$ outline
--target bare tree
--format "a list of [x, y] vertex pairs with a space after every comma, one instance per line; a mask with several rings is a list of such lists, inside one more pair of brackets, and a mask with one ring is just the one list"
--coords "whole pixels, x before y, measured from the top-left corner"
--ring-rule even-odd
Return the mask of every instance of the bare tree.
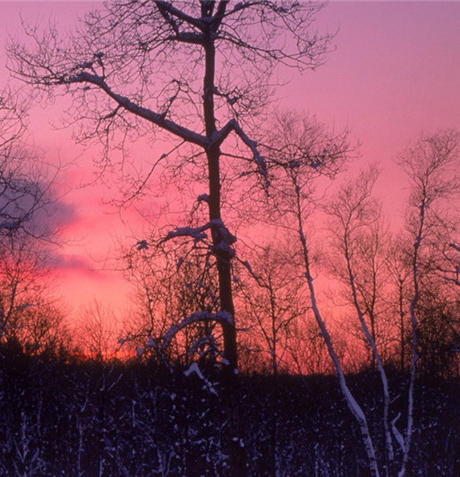
[[292, 357], [293, 351], [297, 347], [294, 340], [296, 323], [306, 315], [308, 308], [301, 300], [304, 284], [295, 265], [296, 257], [290, 244], [279, 241], [259, 248], [253, 251], [252, 258], [249, 262], [245, 262], [236, 276], [238, 295], [242, 302], [241, 322], [245, 328], [246, 347], [253, 353], [257, 354], [258, 367], [250, 371], [269, 369], [274, 377], [273, 385], [269, 392], [274, 405], [270, 418], [270, 457], [271, 475], [278, 476], [283, 474], [283, 460], [280, 450], [279, 431], [283, 424], [279, 416], [279, 409], [282, 404], [282, 392], [279, 381], [279, 373], [292, 367], [294, 361]]
[[18, 338], [23, 347], [25, 352], [30, 355], [40, 356], [46, 358], [55, 358], [59, 359], [68, 357], [72, 350], [74, 345], [73, 336], [68, 325], [64, 311], [60, 309], [59, 304], [52, 301], [45, 301], [47, 296], [43, 292], [44, 301], [40, 302], [39, 306], [29, 307], [25, 310], [21, 319], [22, 324], [18, 332]]
[[372, 198], [372, 190], [377, 178], [378, 172], [374, 167], [361, 173], [357, 179], [341, 185], [339, 189], [325, 209], [331, 219], [331, 232], [333, 239], [332, 246], [338, 253], [331, 259], [331, 271], [346, 287], [346, 293], [354, 308], [361, 314], [366, 316], [367, 323], [373, 342], [377, 343], [377, 314], [382, 312], [385, 281], [385, 263], [384, 256], [385, 234], [381, 217], [380, 204]]
[[376, 324], [378, 311], [378, 302], [385, 292], [383, 283], [386, 273], [382, 250], [382, 237], [380, 207], [376, 200], [372, 198], [372, 191], [378, 176], [378, 172], [374, 167], [359, 175], [355, 181], [341, 186], [326, 210], [333, 220], [332, 226], [335, 248], [339, 251], [338, 264], [334, 257], [335, 273], [347, 287], [350, 301], [355, 311], [359, 321], [361, 331], [370, 350], [373, 361], [377, 366], [382, 385], [383, 409], [383, 423], [386, 447], [387, 476], [394, 459], [393, 438], [391, 433], [390, 410], [391, 400], [389, 383], [382, 358], [381, 349], [377, 340]]
[[3, 245], [0, 249], [0, 341], [10, 342], [14, 340], [24, 345], [31, 342], [27, 335], [34, 334], [31, 330], [39, 324], [32, 321], [40, 311], [47, 313], [47, 302], [49, 302], [45, 292], [47, 285], [47, 277], [48, 273], [44, 264], [43, 250], [38, 249], [36, 244], [18, 239], [9, 241], [7, 246]]
[[[248, 336], [247, 344], [253, 352], [257, 350], [262, 359], [265, 354], [269, 359], [271, 371], [275, 377], [278, 373], [280, 368], [288, 369], [292, 364], [292, 349], [296, 347], [294, 341], [294, 334], [296, 322], [307, 313], [307, 308], [301, 301], [301, 297], [304, 286], [303, 280], [299, 278], [295, 264], [296, 258], [288, 244], [273, 243], [262, 247], [254, 253], [254, 257], [241, 271], [236, 278], [239, 285], [238, 289], [242, 298], [242, 306], [245, 310], [245, 327], [249, 330], [244, 334]], [[244, 271], [249, 272], [249, 278], [245, 277]]]
[[157, 245], [141, 250], [126, 250], [125, 257], [129, 265], [126, 271], [126, 276], [134, 288], [134, 318], [125, 324], [126, 343], [136, 344], [140, 353], [148, 352], [149, 356], [169, 366], [175, 364], [189, 366], [194, 359], [214, 366], [222, 364], [221, 347], [222, 336], [213, 320], [193, 319], [201, 314], [218, 314], [218, 293], [213, 278], [211, 267], [205, 265], [212, 259], [209, 246], [202, 246], [199, 253], [196, 247], [189, 247], [187, 243], [181, 244], [177, 241], [160, 241]]
[[443, 377], [448, 379], [458, 374], [458, 348], [460, 341], [460, 332], [458, 324], [459, 303], [457, 293], [449, 293], [448, 287], [444, 288], [438, 279], [428, 284], [424, 282], [422, 286], [418, 308], [419, 333], [418, 338], [420, 361], [418, 365], [420, 372], [427, 376]]
[[[408, 232], [414, 243], [411, 255], [412, 295], [409, 307], [411, 322], [411, 369], [408, 386], [406, 420], [403, 434], [396, 425], [402, 415], [390, 416], [391, 397], [389, 393], [388, 381], [375, 339], [366, 317], [369, 312], [368, 302], [360, 287], [360, 271], [356, 267], [356, 232], [365, 227], [373, 226], [378, 217], [370, 194], [373, 181], [372, 176], [363, 177], [359, 186], [343, 188], [329, 211], [337, 220], [339, 227], [335, 229], [340, 236], [340, 248], [345, 258], [345, 276], [351, 291], [351, 296], [362, 328], [379, 368], [384, 391], [384, 420], [386, 443], [385, 462], [379, 462], [377, 449], [364, 409], [356, 400], [348, 385], [344, 370], [326, 321], [323, 316], [316, 291], [314, 271], [315, 260], [310, 248], [308, 218], [317, 206], [314, 199], [314, 181], [323, 174], [333, 176], [338, 170], [348, 150], [342, 138], [336, 138], [336, 149], [322, 146], [328, 139], [320, 137], [325, 133], [315, 122], [294, 120], [290, 114], [281, 118], [270, 140], [269, 165], [283, 173], [282, 178], [274, 176], [273, 183], [277, 182], [280, 190], [278, 208], [285, 224], [292, 220], [291, 229], [298, 236], [304, 273], [308, 285], [312, 309], [338, 376], [342, 393], [360, 429], [369, 469], [372, 475], [379, 476], [382, 469], [387, 475], [395, 471], [399, 477], [406, 475], [413, 432], [415, 378], [419, 356], [418, 341], [421, 292], [421, 281], [431, 260], [429, 239], [439, 227], [445, 201], [458, 191], [459, 184], [455, 166], [457, 162], [458, 135], [450, 131], [424, 138], [401, 156], [400, 163], [408, 175], [411, 186], [410, 212], [408, 216]], [[308, 137], [311, 141], [305, 141], [305, 131], [309, 131]], [[399, 459], [393, 463], [396, 455]]]
[[408, 319], [409, 297], [411, 290], [411, 276], [410, 257], [411, 253], [410, 246], [403, 236], [394, 236], [390, 241], [386, 263], [389, 274], [390, 281], [393, 285], [393, 293], [390, 293], [390, 300], [393, 304], [394, 309], [393, 313], [397, 316], [397, 320], [398, 336], [397, 341], [399, 342], [398, 357], [399, 368], [402, 373], [411, 366], [407, 364], [408, 356], [410, 357], [411, 351], [407, 350], [408, 340], [407, 331], [411, 326]]
[[274, 171], [278, 168], [279, 176], [280, 201], [277, 206], [284, 216], [284, 220], [298, 239], [301, 259], [300, 265], [308, 286], [309, 302], [338, 377], [341, 390], [347, 404], [359, 427], [370, 473], [375, 477], [380, 475], [376, 449], [365, 412], [349, 388], [343, 367], [328, 327], [321, 311], [314, 279], [314, 258], [310, 248], [308, 228], [307, 222], [315, 208], [315, 184], [322, 176], [332, 178], [339, 172], [350, 153], [347, 134], [336, 135], [328, 134], [323, 125], [307, 117], [301, 118], [290, 113], [280, 116], [270, 138], [270, 152], [269, 159]]
[[85, 357], [101, 362], [107, 362], [117, 357], [118, 340], [117, 339], [120, 332], [118, 324], [118, 318], [113, 310], [104, 306], [95, 299], [91, 305], [81, 310], [80, 315], [80, 322], [76, 328], [74, 344], [84, 353]]
[[411, 258], [412, 291], [409, 309], [411, 321], [412, 335], [412, 358], [408, 402], [407, 426], [404, 439], [400, 435], [399, 443], [403, 457], [399, 477], [405, 476], [411, 443], [413, 430], [413, 412], [416, 374], [419, 357], [419, 306], [421, 298], [421, 287], [424, 274], [424, 269], [430, 252], [429, 247], [430, 240], [439, 228], [443, 210], [458, 192], [460, 185], [460, 178], [458, 174], [459, 144], [460, 134], [452, 130], [445, 130], [432, 135], [424, 135], [412, 146], [406, 149], [400, 156], [398, 161], [400, 166], [407, 175], [410, 186], [410, 193], [407, 220], [407, 231], [413, 242]]
[[[42, 160], [38, 160], [26, 145], [24, 139], [26, 128], [26, 109], [16, 93], [6, 89], [0, 95], [0, 277], [0, 341], [14, 339], [19, 339], [25, 342], [26, 330], [32, 333], [32, 326], [38, 330], [39, 320], [38, 307], [44, 305], [42, 312], [47, 313], [45, 303], [49, 302], [44, 291], [46, 287], [44, 279], [46, 272], [45, 244], [49, 243], [55, 231], [48, 219], [54, 208], [55, 201], [51, 190], [56, 171], [50, 176], [51, 169]], [[38, 321], [33, 323], [32, 316], [36, 317]], [[41, 333], [45, 331], [42, 325]]]
[[[163, 131], [179, 141], [178, 145], [188, 145], [190, 163], [199, 163], [206, 175], [208, 191], [202, 198], [208, 206], [208, 231], [211, 235], [218, 276], [220, 306], [230, 319], [221, 321], [224, 336], [225, 356], [231, 370], [237, 367], [237, 353], [231, 273], [234, 239], [223, 222], [221, 189], [223, 178], [221, 173], [222, 159], [236, 160], [239, 156], [247, 168], [266, 180], [265, 161], [244, 129], [268, 103], [270, 96], [269, 78], [276, 67], [282, 65], [303, 70], [316, 67], [323, 62], [329, 38], [312, 33], [311, 25], [321, 7], [318, 2], [292, 2], [250, 1], [233, 4], [227, 1], [174, 2], [143, 0], [116, 1], [106, 2], [104, 9], [88, 14], [74, 34], [63, 40], [54, 27], [43, 32], [37, 27], [26, 26], [25, 30], [34, 46], [28, 47], [14, 41], [9, 45], [10, 68], [14, 76], [53, 96], [56, 88], [69, 94], [74, 98], [69, 117], [71, 123], [82, 119], [79, 137], [83, 139], [99, 138], [103, 142], [107, 158], [112, 145], [122, 145], [127, 138]], [[136, 196], [161, 160], [152, 163], [150, 172], [131, 189], [131, 197]], [[235, 142], [243, 145], [246, 152], [236, 153]], [[227, 151], [222, 150], [226, 141], [232, 147]], [[228, 141], [231, 134], [236, 140]]]
[[11, 240], [13, 236], [18, 237], [20, 234], [37, 238], [44, 238], [51, 232], [45, 225], [45, 219], [40, 225], [36, 219], [40, 213], [43, 220], [49, 213], [48, 208], [52, 202], [51, 186], [54, 178], [49, 176], [50, 170], [42, 160], [38, 160], [24, 141], [24, 136], [26, 131], [27, 115], [26, 109], [18, 94], [6, 89], [0, 93], [0, 240], [5, 241]]

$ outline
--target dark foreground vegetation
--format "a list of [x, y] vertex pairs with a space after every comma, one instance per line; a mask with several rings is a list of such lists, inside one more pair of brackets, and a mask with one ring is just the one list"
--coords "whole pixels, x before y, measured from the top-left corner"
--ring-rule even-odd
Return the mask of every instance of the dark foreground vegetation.
[[[0, 476], [108, 476], [112, 477], [175, 476], [179, 477], [226, 476], [229, 464], [229, 446], [238, 443], [250, 477], [284, 476], [365, 477], [369, 472], [359, 433], [342, 396], [335, 377], [322, 375], [306, 376], [281, 375], [276, 377], [260, 375], [240, 376], [229, 390], [218, 374], [202, 371], [194, 365], [187, 370], [168, 371], [148, 362], [113, 363], [38, 358], [25, 355], [17, 350], [4, 348], [0, 355]], [[421, 376], [417, 381], [415, 396], [415, 426], [412, 449], [407, 476], [460, 476], [460, 410], [458, 404], [460, 381]], [[369, 417], [370, 427], [377, 442], [383, 438], [381, 391], [378, 377], [371, 371], [348, 377], [350, 385]], [[408, 377], [389, 370], [389, 381], [404, 395]], [[230, 435], [229, 422], [236, 417], [240, 436]], [[229, 417], [228, 401], [238, 404]], [[400, 419], [405, 420], [403, 404]], [[393, 395], [396, 405], [399, 396]]]

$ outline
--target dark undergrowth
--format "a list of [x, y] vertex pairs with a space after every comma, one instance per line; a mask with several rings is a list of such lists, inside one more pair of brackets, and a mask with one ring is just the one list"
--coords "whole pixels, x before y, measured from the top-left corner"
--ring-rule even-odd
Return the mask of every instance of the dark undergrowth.
[[[245, 461], [248, 477], [365, 477], [369, 476], [359, 434], [333, 376], [240, 376], [230, 385], [223, 383], [219, 374], [200, 373], [198, 368], [189, 373], [179, 369], [172, 372], [144, 362], [122, 363], [77, 362], [37, 359], [18, 353], [1, 352], [0, 357], [0, 476], [133, 477], [167, 476], [176, 477], [224, 477], [229, 467], [229, 446], [237, 442]], [[460, 381], [421, 376], [417, 382], [415, 426], [408, 477], [460, 477]], [[378, 378], [372, 371], [348, 377], [350, 385], [367, 413], [377, 449], [383, 449], [381, 389]], [[397, 425], [403, 430], [405, 419], [406, 377], [390, 372], [393, 395], [392, 418], [401, 413]], [[389, 463], [390, 475], [397, 475]]]

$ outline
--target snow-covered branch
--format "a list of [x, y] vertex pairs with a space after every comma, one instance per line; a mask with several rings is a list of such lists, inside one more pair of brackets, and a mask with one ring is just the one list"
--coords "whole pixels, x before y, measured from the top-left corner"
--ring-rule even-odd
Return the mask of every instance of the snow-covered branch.
[[250, 150], [257, 166], [257, 172], [263, 176], [264, 180], [264, 184], [267, 188], [270, 184], [268, 177], [268, 172], [266, 158], [259, 152], [257, 142], [249, 138], [249, 137], [244, 131], [236, 119], [232, 119], [219, 131], [218, 131], [213, 135], [211, 145], [221, 145], [231, 132], [234, 132]]
[[164, 240], [168, 240], [179, 237], [189, 237], [194, 239], [195, 243], [202, 241], [208, 238], [206, 231], [210, 228], [211, 224], [208, 223], [204, 225], [199, 227], [192, 227], [188, 226], [184, 227], [179, 227], [169, 232], [166, 236]]
[[107, 83], [104, 78], [96, 74], [85, 71], [81, 71], [73, 76], [59, 78], [55, 80], [56, 84], [66, 84], [85, 83], [92, 84], [96, 86], [110, 97], [120, 106], [131, 113], [152, 123], [188, 142], [198, 145], [202, 147], [206, 147], [208, 140], [202, 135], [182, 126], [171, 120], [165, 118], [164, 114], [157, 113], [147, 108], [137, 104], [125, 96], [114, 92], [112, 88]]
[[170, 327], [168, 331], [164, 334], [161, 349], [162, 350], [166, 349], [179, 331], [193, 324], [204, 322], [215, 322], [221, 324], [233, 324], [233, 318], [231, 314], [225, 311], [210, 312], [205, 310], [193, 313], [179, 323]]
[[[235, 251], [232, 246], [237, 241], [236, 236], [232, 235], [221, 219], [214, 219], [203, 225], [198, 227], [192, 227], [188, 226], [184, 227], [179, 227], [169, 232], [163, 240], [166, 241], [180, 237], [188, 237], [194, 240], [195, 244], [206, 241], [209, 237], [207, 231], [210, 229], [215, 236], [214, 244], [211, 249], [216, 253], [224, 253], [231, 257], [235, 256]], [[137, 242], [140, 247], [142, 242]]]

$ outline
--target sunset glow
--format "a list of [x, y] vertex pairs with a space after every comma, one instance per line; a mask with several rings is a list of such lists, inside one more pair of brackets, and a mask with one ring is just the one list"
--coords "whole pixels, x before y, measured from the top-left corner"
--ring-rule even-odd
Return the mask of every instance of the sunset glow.
[[[393, 162], [397, 154], [422, 131], [431, 132], [443, 127], [459, 127], [460, 96], [457, 91], [460, 80], [460, 44], [458, 40], [458, 26], [460, 22], [460, 3], [454, 2], [331, 2], [323, 10], [315, 27], [320, 31], [337, 32], [334, 41], [336, 49], [328, 55], [327, 64], [303, 76], [294, 76], [288, 86], [279, 89], [280, 104], [284, 107], [294, 107], [317, 115], [318, 119], [335, 128], [350, 127], [353, 137], [361, 143], [361, 163], [374, 162], [383, 170], [377, 188], [393, 221], [399, 222], [404, 204], [404, 183]], [[64, 245], [55, 249], [51, 258], [58, 286], [57, 292], [75, 309], [97, 299], [116, 309], [129, 309], [126, 283], [114, 269], [113, 259], [120, 243], [134, 243], [149, 227], [136, 210], [125, 210], [120, 217], [115, 209], [102, 203], [114, 192], [101, 185], [81, 186], [92, 182], [96, 173], [93, 163], [95, 150], [82, 148], [73, 142], [71, 128], [56, 130], [52, 125], [60, 125], [60, 114], [66, 103], [66, 98], [57, 98], [52, 104], [44, 109], [32, 103], [29, 137], [32, 147], [36, 147], [48, 161], [66, 165], [57, 180], [63, 206], [60, 220], [65, 227], [59, 239]], [[99, 2], [0, 2], [1, 32], [0, 41], [4, 44], [8, 35], [21, 38], [20, 14], [27, 20], [45, 23], [52, 17], [62, 32], [73, 27], [77, 16], [96, 6]], [[147, 161], [148, 149], [144, 148], [139, 154], [140, 162]], [[0, 74], [3, 85], [8, 79], [8, 71], [3, 67]], [[156, 147], [152, 154], [158, 155], [165, 151], [163, 147]], [[145, 206], [153, 216], [160, 208]], [[1, 62], [5, 65], [6, 60], [3, 48]], [[132, 153], [136, 155], [136, 145], [130, 145]]]

